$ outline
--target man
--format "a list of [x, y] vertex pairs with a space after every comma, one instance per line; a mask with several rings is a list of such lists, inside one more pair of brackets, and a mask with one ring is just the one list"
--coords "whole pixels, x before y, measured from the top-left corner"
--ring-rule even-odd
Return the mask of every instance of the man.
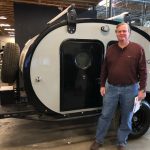
[[101, 85], [100, 92], [103, 97], [103, 105], [102, 114], [99, 119], [96, 134], [96, 138], [90, 149], [93, 150], [98, 150], [102, 146], [104, 142], [104, 138], [106, 134], [112, 119], [117, 107], [118, 103], [121, 109], [121, 123], [118, 129], [117, 134], [117, 150], [124, 150], [127, 143], [127, 139], [132, 129], [132, 119], [133, 113], [134, 99], [138, 94], [138, 100], [142, 101], [145, 97], [146, 77], [147, 79], [146, 63], [145, 54], [143, 48], [139, 44], [129, 41], [130, 33], [130, 26], [126, 23], [121, 23], [116, 26], [116, 34], [118, 41], [116, 44], [114, 44], [108, 48], [103, 65], [101, 73]]

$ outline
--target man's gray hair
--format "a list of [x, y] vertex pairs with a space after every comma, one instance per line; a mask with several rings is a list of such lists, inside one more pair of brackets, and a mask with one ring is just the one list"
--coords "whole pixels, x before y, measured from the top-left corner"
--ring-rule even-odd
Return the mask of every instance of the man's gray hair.
[[118, 28], [119, 27], [123, 25], [126, 25], [128, 28], [129, 33], [131, 33], [131, 29], [128, 23], [122, 22], [123, 23], [119, 23], [116, 27], [116, 31], [115, 29], [116, 33]]

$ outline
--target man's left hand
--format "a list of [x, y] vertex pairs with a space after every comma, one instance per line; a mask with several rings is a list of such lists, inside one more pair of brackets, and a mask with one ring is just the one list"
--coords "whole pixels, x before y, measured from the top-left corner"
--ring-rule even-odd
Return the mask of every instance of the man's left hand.
[[146, 96], [146, 92], [142, 90], [139, 90], [138, 95], [138, 100], [140, 100], [140, 101], [144, 99]]

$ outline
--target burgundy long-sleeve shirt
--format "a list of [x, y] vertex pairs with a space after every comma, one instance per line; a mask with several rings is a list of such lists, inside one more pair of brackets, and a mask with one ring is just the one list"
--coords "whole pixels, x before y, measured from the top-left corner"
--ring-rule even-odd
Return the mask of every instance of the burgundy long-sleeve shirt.
[[144, 50], [139, 44], [133, 42], [129, 42], [129, 44], [124, 48], [123, 49], [118, 46], [118, 43], [111, 45], [107, 50], [104, 62], [103, 63], [101, 73], [101, 87], [104, 87], [105, 85], [106, 80], [108, 80], [109, 83], [115, 85], [123, 85], [121, 86], [133, 84], [139, 82], [140, 88], [141, 89], [145, 89], [146, 85], [147, 73], [146, 64], [146, 60]]

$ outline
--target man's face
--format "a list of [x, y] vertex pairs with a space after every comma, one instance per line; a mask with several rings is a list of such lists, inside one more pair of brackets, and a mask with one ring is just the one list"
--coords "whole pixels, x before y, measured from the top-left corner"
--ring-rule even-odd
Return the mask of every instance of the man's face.
[[123, 25], [119, 26], [116, 30], [116, 35], [118, 39], [118, 41], [123, 41], [121, 42], [125, 41], [128, 41], [129, 39], [130, 33], [127, 25]]

